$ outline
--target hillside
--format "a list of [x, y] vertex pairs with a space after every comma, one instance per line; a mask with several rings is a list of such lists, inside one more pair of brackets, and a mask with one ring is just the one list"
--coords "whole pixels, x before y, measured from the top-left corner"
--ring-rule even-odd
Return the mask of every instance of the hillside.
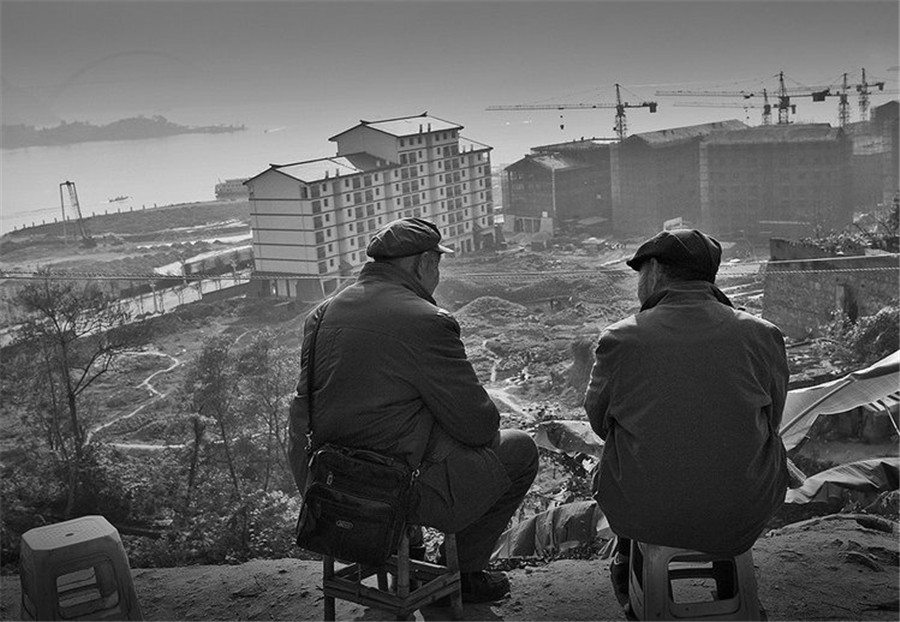
[[[584, 418], [579, 403], [593, 341], [604, 326], [634, 311], [636, 277], [620, 263], [635, 249], [632, 241], [591, 254], [568, 242], [543, 253], [516, 247], [490, 255], [454, 257], [442, 264], [442, 281], [435, 298], [458, 317], [469, 357], [503, 414], [503, 425], [531, 431], [543, 420]], [[833, 515], [780, 527], [759, 540], [754, 550], [762, 600], [771, 619], [897, 620], [898, 536], [864, 528], [848, 515]], [[142, 451], [185, 439], [166, 437], [158, 423], [177, 409], [173, 392], [184, 382], [187, 365], [207, 341], [221, 335], [236, 345], [265, 330], [277, 333], [280, 345], [297, 350], [307, 305], [270, 298], [197, 303], [150, 322], [154, 335], [143, 352], [136, 354], [95, 388], [94, 401], [102, 406], [91, 424], [98, 440]], [[239, 205], [222, 203], [177, 206], [92, 219], [94, 232], [104, 232], [96, 249], [79, 249], [61, 244], [60, 229], [49, 226], [3, 236], [2, 270], [27, 270], [45, 266], [81, 274], [93, 272], [143, 274], [179, 256], [235, 244], [224, 240], [249, 230]], [[140, 546], [129, 550], [145, 620], [222, 620], [321, 619], [320, 565], [297, 559], [256, 560], [236, 565], [187, 565], [177, 568], [150, 568]], [[532, 560], [512, 566], [513, 596], [497, 605], [467, 608], [467, 619], [614, 619], [622, 617], [607, 583], [607, 562], [594, 550], [580, 552], [589, 559]], [[565, 461], [543, 453], [541, 474], [525, 505], [525, 515], [545, 509], [550, 505], [585, 498], [584, 481], [573, 476]], [[897, 444], [831, 443], [810, 444], [804, 469], [879, 455], [896, 455]], [[727, 249], [721, 284], [740, 305], [758, 311], [759, 276]], [[0, 451], [3, 468], [24, 469], [28, 459], [17, 413], [0, 403], [0, 423], [6, 431]], [[18, 577], [1, 575], [0, 619], [18, 618]], [[378, 619], [380, 614], [344, 604], [337, 611], [345, 619]], [[792, 354], [792, 371], [798, 375], [817, 363]], [[53, 516], [30, 511], [22, 513], [27, 521], [53, 520]], [[278, 545], [291, 554], [288, 523]], [[448, 612], [437, 609], [426, 612], [426, 619], [443, 619]], [[17, 281], [5, 280], [4, 287], [15, 288]], [[20, 510], [6, 505], [5, 516]]]

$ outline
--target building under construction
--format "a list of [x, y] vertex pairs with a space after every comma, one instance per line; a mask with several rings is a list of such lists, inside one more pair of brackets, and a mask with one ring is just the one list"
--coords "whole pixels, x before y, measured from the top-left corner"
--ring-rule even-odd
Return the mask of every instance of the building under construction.
[[889, 202], [898, 190], [898, 103], [893, 101], [874, 109], [871, 121], [836, 129], [827, 124], [785, 124], [750, 127], [736, 120], [636, 134], [616, 144], [595, 140], [535, 147], [529, 155], [505, 169], [508, 191], [503, 200], [505, 221], [524, 233], [537, 230], [542, 215], [552, 219], [554, 227], [565, 226], [567, 222], [603, 222], [602, 232], [625, 236], [647, 236], [661, 229], [665, 221], [678, 218], [721, 236], [811, 235], [817, 229], [839, 229], [851, 223], [854, 211], [869, 211], [877, 205]]

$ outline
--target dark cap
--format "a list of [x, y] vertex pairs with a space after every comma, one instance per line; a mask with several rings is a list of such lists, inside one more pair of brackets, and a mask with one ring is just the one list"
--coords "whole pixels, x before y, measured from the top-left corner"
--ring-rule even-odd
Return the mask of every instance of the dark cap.
[[676, 266], [696, 272], [699, 279], [714, 281], [721, 259], [721, 245], [717, 240], [697, 230], [677, 229], [678, 230], [663, 231], [641, 244], [631, 259], [625, 263], [633, 269], [639, 271], [643, 263], [650, 258], [655, 258], [661, 263]]
[[453, 250], [440, 244], [442, 236], [436, 225], [424, 219], [412, 217], [408, 217], [392, 221], [376, 232], [367, 247], [366, 254], [374, 259], [403, 257], [418, 254], [429, 250], [433, 250], [440, 253], [453, 253]]

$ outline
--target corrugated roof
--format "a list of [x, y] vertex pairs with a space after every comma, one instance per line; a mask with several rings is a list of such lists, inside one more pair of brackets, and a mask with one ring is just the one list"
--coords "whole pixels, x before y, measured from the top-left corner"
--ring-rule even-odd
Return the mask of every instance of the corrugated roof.
[[628, 138], [625, 142], [640, 140], [652, 146], [667, 145], [702, 137], [718, 131], [731, 131], [744, 129], [749, 126], [737, 119], [723, 121], [661, 130], [636, 134]]
[[804, 124], [802, 125], [782, 125], [760, 126], [735, 131], [719, 132], [712, 134], [705, 139], [706, 144], [741, 144], [764, 143], [803, 142], [814, 142], [837, 141], [842, 134], [842, 129], [832, 127], [828, 124]]
[[433, 132], [453, 130], [461, 130], [463, 126], [423, 113], [419, 115], [376, 121], [360, 120], [359, 124], [328, 139], [333, 142], [340, 136], [359, 127], [364, 126], [374, 129], [399, 138], [419, 134], [425, 132]]

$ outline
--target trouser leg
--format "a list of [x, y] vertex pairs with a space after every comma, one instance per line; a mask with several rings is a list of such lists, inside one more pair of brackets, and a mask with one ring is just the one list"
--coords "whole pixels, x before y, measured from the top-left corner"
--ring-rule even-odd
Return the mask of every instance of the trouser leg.
[[517, 430], [501, 430], [492, 447], [503, 465], [512, 483], [502, 496], [479, 518], [467, 527], [457, 533], [457, 540], [460, 568], [462, 572], [470, 572], [482, 570], [487, 566], [496, 541], [506, 528], [510, 519], [520, 505], [535, 478], [538, 468], [538, 454], [536, 445], [529, 435]]

